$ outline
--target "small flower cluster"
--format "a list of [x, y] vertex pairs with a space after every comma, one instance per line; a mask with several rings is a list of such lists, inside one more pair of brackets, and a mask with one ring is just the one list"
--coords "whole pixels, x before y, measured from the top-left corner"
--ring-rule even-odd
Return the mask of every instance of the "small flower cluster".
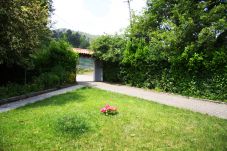
[[113, 115], [118, 113], [117, 110], [117, 108], [109, 105], [107, 104], [105, 107], [100, 110], [101, 112], [107, 115]]

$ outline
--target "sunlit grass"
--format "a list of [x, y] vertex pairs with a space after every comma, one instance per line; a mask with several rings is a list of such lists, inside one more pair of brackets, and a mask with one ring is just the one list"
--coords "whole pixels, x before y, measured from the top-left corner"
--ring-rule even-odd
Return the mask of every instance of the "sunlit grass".
[[[8, 112], [0, 114], [0, 150], [8, 151], [9, 150], [28, 151], [37, 150], [87, 150], [105, 150], [121, 151], [124, 150], [132, 151], [149, 150], [216, 150], [227, 150], [227, 121], [197, 113], [174, 108], [127, 96], [91, 88], [85, 88], [69, 93], [58, 96]], [[106, 116], [100, 113], [100, 109], [107, 103], [114, 106], [118, 107], [119, 114], [112, 116]]]

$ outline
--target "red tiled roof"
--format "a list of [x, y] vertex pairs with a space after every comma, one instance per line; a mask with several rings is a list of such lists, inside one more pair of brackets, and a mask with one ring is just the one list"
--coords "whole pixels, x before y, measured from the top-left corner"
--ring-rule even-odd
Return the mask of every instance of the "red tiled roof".
[[79, 53], [79, 54], [92, 55], [93, 53], [93, 51], [86, 49], [77, 48], [73, 48], [73, 51]]

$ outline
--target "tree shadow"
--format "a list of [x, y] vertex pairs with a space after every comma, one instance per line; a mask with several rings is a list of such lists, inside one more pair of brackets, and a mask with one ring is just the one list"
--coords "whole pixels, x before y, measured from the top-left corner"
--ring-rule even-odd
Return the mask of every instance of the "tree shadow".
[[54, 123], [54, 127], [56, 134], [62, 136], [66, 137], [70, 137], [77, 138], [86, 133], [90, 131], [91, 131], [92, 127], [88, 120], [85, 116], [74, 114], [67, 114], [69, 115], [64, 115], [59, 117]]

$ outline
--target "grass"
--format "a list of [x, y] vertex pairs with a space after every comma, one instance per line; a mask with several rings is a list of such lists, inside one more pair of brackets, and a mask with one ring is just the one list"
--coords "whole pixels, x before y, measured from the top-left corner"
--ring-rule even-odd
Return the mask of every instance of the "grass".
[[[227, 150], [227, 121], [213, 117], [154, 103], [140, 99], [123, 95], [91, 88], [83, 88], [73, 92], [54, 97], [14, 110], [0, 114], [0, 151], [7, 151], [15, 150], [19, 151], [48, 150], [55, 151], [60, 150], [99, 151], [110, 151], [108, 150], [119, 151], [164, 150], [194, 150], [209, 151], [207, 150], [223, 151]], [[118, 107], [119, 114], [112, 116], [106, 116], [100, 113], [100, 109], [107, 103]]]
[[77, 74], [86, 74], [84, 75], [89, 74], [90, 74], [94, 72], [94, 70], [92, 69], [78, 69], [77, 72]]

